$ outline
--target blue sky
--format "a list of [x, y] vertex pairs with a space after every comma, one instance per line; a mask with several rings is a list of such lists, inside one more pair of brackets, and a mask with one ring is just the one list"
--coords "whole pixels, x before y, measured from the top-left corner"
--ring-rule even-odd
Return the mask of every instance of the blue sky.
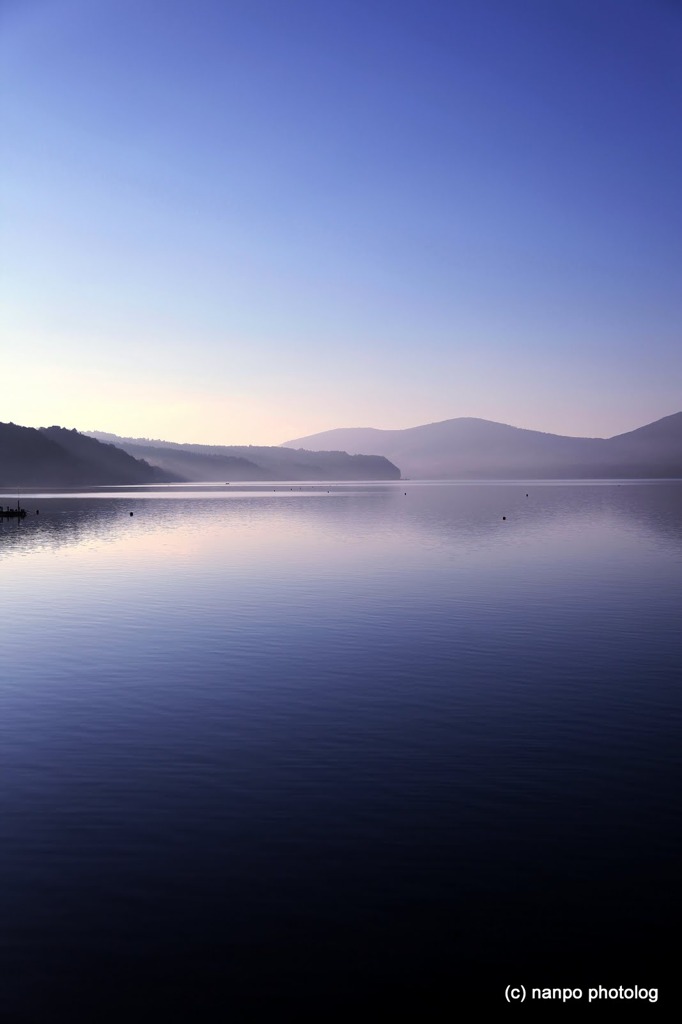
[[682, 7], [674, 0], [341, 0], [165, 0], [3, 0], [0, 17], [3, 161], [0, 173], [2, 216], [0, 419], [208, 443], [271, 443], [337, 426], [401, 427], [468, 414], [561, 433], [610, 435], [682, 409]]

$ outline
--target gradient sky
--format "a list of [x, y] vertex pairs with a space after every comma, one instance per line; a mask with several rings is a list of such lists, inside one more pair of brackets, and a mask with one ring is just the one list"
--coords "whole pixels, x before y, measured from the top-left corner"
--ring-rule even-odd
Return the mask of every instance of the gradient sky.
[[682, 409], [682, 4], [673, 0], [156, 0], [2, 0], [0, 11], [2, 120], [0, 125], [2, 226], [0, 420], [208, 443], [274, 443], [337, 426], [404, 427], [466, 414], [566, 434], [612, 435]]

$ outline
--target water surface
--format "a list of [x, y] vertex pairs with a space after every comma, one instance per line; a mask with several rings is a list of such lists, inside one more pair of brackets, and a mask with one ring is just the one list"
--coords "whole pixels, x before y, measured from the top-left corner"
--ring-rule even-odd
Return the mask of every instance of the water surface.
[[506, 984], [665, 984], [666, 929], [676, 924], [680, 838], [674, 795], [680, 780], [680, 680], [682, 664], [682, 483], [309, 484], [144, 488], [23, 495], [27, 519], [0, 523], [0, 579], [4, 601], [0, 645], [0, 806], [3, 987], [10, 1020], [86, 1019], [106, 1005], [202, 1015], [219, 1008], [241, 1021], [264, 1005], [288, 1007], [304, 997], [327, 1007], [369, 991], [395, 1004], [412, 997], [423, 1010], [440, 997], [454, 1013], [466, 993], [502, 1006]]

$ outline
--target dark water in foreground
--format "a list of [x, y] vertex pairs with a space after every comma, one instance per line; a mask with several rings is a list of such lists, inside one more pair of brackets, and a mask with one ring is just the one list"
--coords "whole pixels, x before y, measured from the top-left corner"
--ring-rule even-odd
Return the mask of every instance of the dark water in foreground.
[[678, 997], [665, 962], [676, 946], [679, 921], [682, 616], [682, 483], [642, 484], [410, 484], [158, 490], [24, 498], [28, 519], [0, 524], [0, 818], [2, 1021], [98, 1020], [114, 1007], [122, 1019], [266, 1020], [304, 1005], [326, 1020], [335, 1006], [417, 1007], [414, 1019], [427, 1018], [439, 1001], [448, 1020], [466, 1005], [505, 1007], [504, 986], [658, 986], [661, 1009]]

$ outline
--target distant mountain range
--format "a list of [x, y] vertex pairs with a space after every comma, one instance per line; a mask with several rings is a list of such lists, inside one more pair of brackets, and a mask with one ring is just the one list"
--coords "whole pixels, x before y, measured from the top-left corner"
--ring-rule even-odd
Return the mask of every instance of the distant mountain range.
[[207, 481], [324, 480], [381, 480], [400, 479], [400, 469], [382, 456], [359, 454], [350, 455], [342, 451], [293, 451], [277, 446], [215, 446], [178, 443], [121, 436], [92, 430], [87, 436], [104, 442], [113, 443], [129, 455], [142, 458], [155, 467], [188, 481]]
[[382, 456], [349, 455], [344, 452], [294, 452], [278, 447], [236, 447], [189, 445], [120, 437], [112, 434], [78, 432], [56, 426], [37, 429], [0, 422], [0, 487], [16, 490], [33, 487], [63, 487], [97, 485], [144, 484], [192, 481], [339, 480], [400, 479], [400, 470]]
[[175, 481], [177, 477], [128, 454], [113, 445], [101, 443], [74, 430], [69, 430], [56, 426], [38, 429], [19, 426], [12, 423], [0, 423], [0, 487], [18, 489], [32, 487], [57, 487], [91, 485], [140, 484]]
[[682, 411], [632, 431], [608, 439], [568, 437], [519, 428], [481, 419], [461, 418], [400, 430], [357, 428], [333, 430], [286, 442], [283, 446], [209, 446], [124, 437], [98, 432], [82, 433], [55, 426], [38, 430], [0, 422], [0, 486], [14, 490], [22, 488], [157, 483], [187, 481], [343, 480], [395, 480], [404, 477], [423, 479], [682, 478]]
[[476, 418], [458, 418], [401, 430], [362, 428], [335, 429], [285, 442], [283, 447], [290, 449], [306, 448], [337, 449], [385, 456], [400, 467], [403, 477], [427, 479], [486, 479], [663, 478], [682, 477], [682, 411], [627, 433], [607, 439], [562, 436], [524, 429]]

